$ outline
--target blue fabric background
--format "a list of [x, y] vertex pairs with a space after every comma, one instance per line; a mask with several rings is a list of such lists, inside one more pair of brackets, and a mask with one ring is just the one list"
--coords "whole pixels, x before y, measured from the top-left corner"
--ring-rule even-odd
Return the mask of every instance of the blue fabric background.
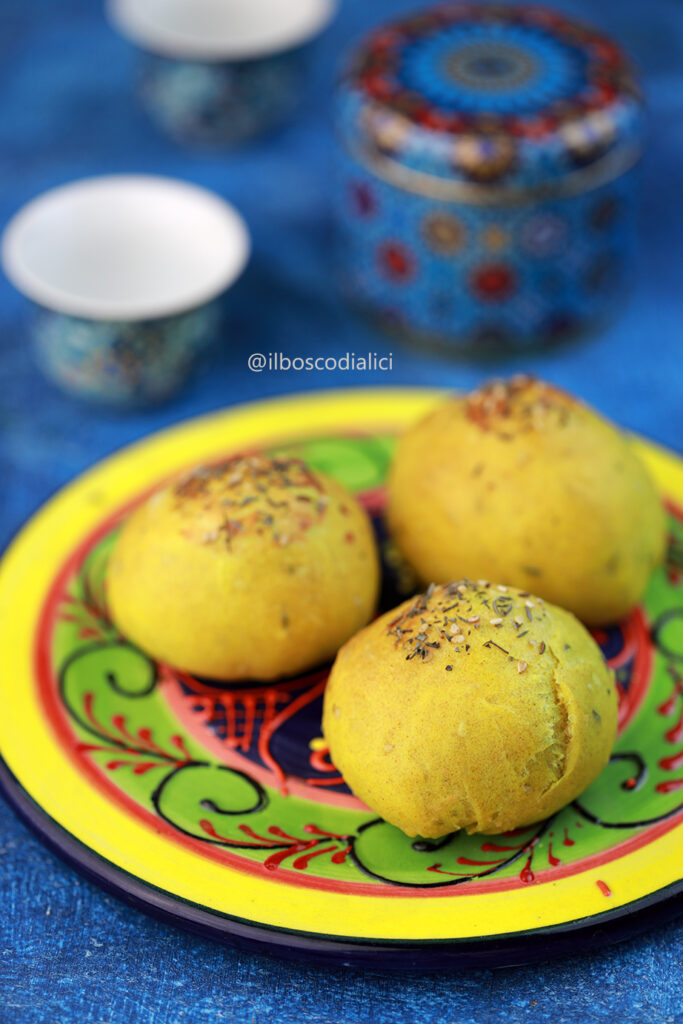
[[[616, 420], [674, 448], [683, 449], [681, 366], [683, 211], [679, 192], [683, 159], [683, 5], [673, 0], [569, 1], [556, 5], [598, 22], [628, 47], [641, 67], [651, 111], [649, 148], [644, 162], [643, 243], [640, 283], [621, 319], [608, 333], [578, 346], [485, 368], [418, 356], [388, 343], [354, 319], [334, 293], [330, 278], [326, 174], [333, 147], [328, 104], [339, 53], [360, 31], [395, 12], [416, 7], [416, 0], [343, 0], [339, 19], [318, 48], [309, 95], [296, 125], [236, 154], [184, 152], [157, 134], [137, 107], [133, 90], [136, 53], [108, 28], [94, 0], [0, 0], [0, 223], [30, 198], [50, 186], [89, 174], [120, 171], [159, 172], [196, 181], [224, 193], [244, 212], [256, 243], [252, 263], [232, 298], [231, 325], [213, 362], [172, 405], [127, 417], [79, 406], [54, 391], [34, 370], [26, 340], [24, 302], [0, 280], [0, 545], [57, 489], [104, 455], [158, 428], [227, 404], [290, 390], [378, 383], [468, 386], [495, 371], [533, 370], [581, 394]], [[537, 967], [433, 976], [314, 968], [241, 953], [187, 936], [128, 909], [64, 867], [0, 803], [0, 1023], [165, 1024], [218, 1021], [269, 1024], [360, 1022], [456, 1024], [527, 1021], [574, 1022], [612, 1020], [666, 1024], [683, 1021], [683, 924], [672, 924], [623, 945]], [[284, 351], [292, 355], [340, 354], [369, 349], [394, 353], [394, 371], [352, 381], [340, 374], [249, 374], [245, 360], [251, 351]]]

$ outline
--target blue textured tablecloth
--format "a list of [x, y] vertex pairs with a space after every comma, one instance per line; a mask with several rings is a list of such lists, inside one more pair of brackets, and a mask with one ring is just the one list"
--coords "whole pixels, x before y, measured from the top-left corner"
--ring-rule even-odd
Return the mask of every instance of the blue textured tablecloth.
[[[158, 136], [136, 105], [132, 88], [136, 54], [108, 28], [96, 0], [0, 0], [0, 223], [44, 188], [89, 174], [117, 171], [159, 172], [196, 181], [224, 193], [244, 212], [256, 242], [252, 264], [234, 294], [231, 327], [214, 362], [171, 406], [125, 417], [80, 406], [55, 392], [33, 368], [25, 334], [24, 303], [0, 280], [0, 543], [5, 544], [33, 510], [62, 485], [110, 451], [163, 426], [237, 401], [304, 388], [345, 386], [349, 378], [328, 374], [249, 374], [245, 357], [254, 350], [306, 355], [394, 349], [394, 373], [367, 375], [356, 383], [470, 385], [492, 370], [416, 356], [379, 338], [352, 317], [335, 295], [329, 278], [326, 170], [331, 148], [329, 101], [338, 54], [361, 30], [397, 11], [417, 6], [414, 0], [344, 0], [338, 21], [318, 48], [309, 97], [296, 125], [238, 153], [192, 154]], [[232, 1021], [248, 1024], [436, 1022], [617, 1021], [668, 1024], [683, 1021], [683, 924], [672, 924], [619, 946], [536, 967], [430, 976], [315, 968], [233, 951], [180, 933], [129, 909], [64, 867], [0, 804], [0, 1022], [65, 1022], [119, 1024]], [[683, 5], [675, 0], [568, 1], [557, 6], [597, 21], [626, 45], [640, 64], [652, 113], [642, 214], [643, 252], [639, 286], [618, 324], [597, 339], [530, 359], [510, 359], [495, 370], [530, 369], [573, 389], [625, 425], [679, 450], [683, 448], [681, 337], [683, 325], [683, 206], [679, 193], [683, 158]]]

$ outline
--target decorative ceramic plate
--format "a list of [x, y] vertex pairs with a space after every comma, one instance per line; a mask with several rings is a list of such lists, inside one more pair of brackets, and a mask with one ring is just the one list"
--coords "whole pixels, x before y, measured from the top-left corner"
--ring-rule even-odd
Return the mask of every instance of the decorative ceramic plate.
[[670, 543], [666, 565], [651, 580], [645, 601], [627, 620], [595, 634], [620, 683], [620, 734], [610, 765], [579, 800], [540, 824], [495, 838], [457, 833], [438, 841], [412, 840], [374, 815], [350, 793], [328, 756], [319, 727], [326, 670], [271, 685], [215, 685], [153, 662], [118, 632], [109, 618], [104, 585], [108, 552], [126, 512], [170, 474], [247, 449], [298, 454], [354, 491], [375, 519], [385, 565], [382, 605], [389, 608], [407, 595], [413, 583], [394, 553], [382, 526], [383, 485], [396, 433], [435, 403], [435, 393], [409, 391], [349, 392], [268, 402], [193, 421], [136, 445], [102, 464], [68, 487], [31, 521], [6, 554], [0, 573], [0, 743], [3, 785], [11, 801], [51, 846], [77, 867], [125, 899], [202, 933], [281, 953], [353, 963], [425, 968], [525, 962], [626, 936], [680, 908], [683, 885], [683, 532], [683, 466], [672, 456], [634, 441], [657, 478], [670, 507]]

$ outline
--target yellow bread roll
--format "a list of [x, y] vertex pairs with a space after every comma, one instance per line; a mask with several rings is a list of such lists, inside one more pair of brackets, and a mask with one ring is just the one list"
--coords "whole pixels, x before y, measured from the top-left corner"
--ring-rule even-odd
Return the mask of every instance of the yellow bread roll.
[[340, 645], [373, 616], [379, 588], [379, 565], [372, 525], [364, 510], [341, 485], [297, 459], [237, 457], [221, 464], [200, 468], [160, 490], [134, 511], [122, 527], [108, 566], [108, 598], [114, 620], [123, 633], [153, 657], [200, 676], [229, 680], [269, 680], [302, 672], [333, 658]]
[[465, 581], [435, 587], [384, 615], [353, 637], [338, 653], [325, 691], [323, 729], [332, 759], [355, 794], [384, 819], [410, 835], [436, 839], [458, 829], [495, 834], [543, 820], [579, 795], [600, 773], [608, 761], [617, 729], [617, 696], [613, 677], [592, 637], [572, 614], [510, 587]]
[[528, 589], [570, 610], [588, 624], [608, 624], [626, 615], [642, 596], [650, 574], [663, 557], [666, 535], [664, 510], [647, 470], [623, 436], [597, 413], [556, 387], [525, 377], [517, 377], [444, 402], [400, 439], [390, 475], [388, 520], [397, 545], [424, 583], [482, 576]]

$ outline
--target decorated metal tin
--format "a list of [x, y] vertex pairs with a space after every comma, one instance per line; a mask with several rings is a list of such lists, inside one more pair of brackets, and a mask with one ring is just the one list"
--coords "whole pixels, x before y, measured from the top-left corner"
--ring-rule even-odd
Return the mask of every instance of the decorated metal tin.
[[631, 67], [620, 49], [605, 36], [545, 8], [451, 3], [376, 30], [355, 53], [338, 91], [337, 122], [344, 149], [339, 159], [336, 204], [341, 272], [350, 297], [387, 326], [420, 339], [448, 344], [450, 348], [520, 347], [586, 330], [610, 317], [633, 274], [635, 242], [635, 200], [642, 131], [642, 103]]

